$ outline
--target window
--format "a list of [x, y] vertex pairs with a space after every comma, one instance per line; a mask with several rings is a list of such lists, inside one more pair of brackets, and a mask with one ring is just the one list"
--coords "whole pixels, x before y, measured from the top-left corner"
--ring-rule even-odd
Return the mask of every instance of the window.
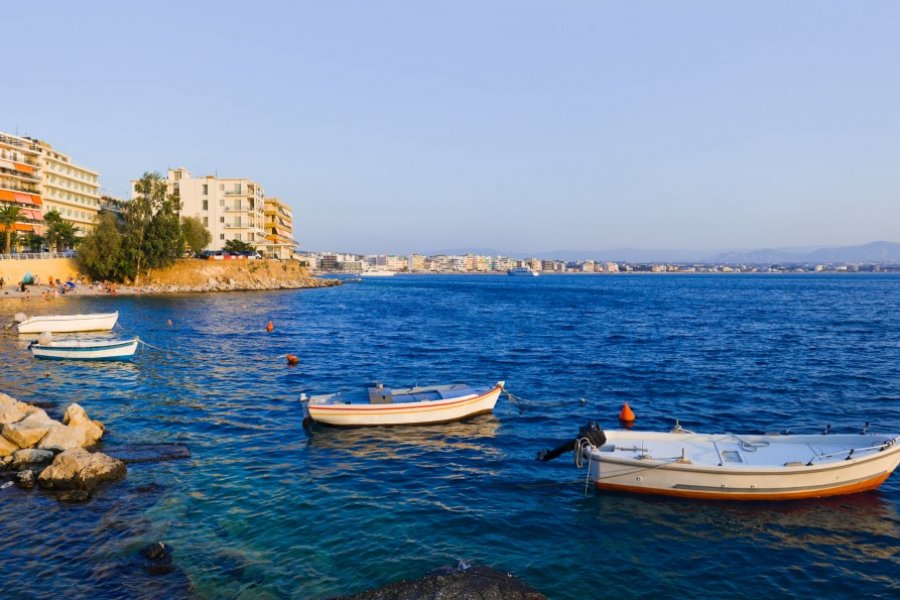
[[208, 184], [203, 184], [202, 189], [202, 194], [204, 195], [208, 195]]
[[225, 217], [223, 216], [221, 217], [220, 218], [220, 223], [224, 223], [225, 221]]
[[225, 235], [224, 234], [220, 234], [220, 240], [224, 240], [225, 239]]
[[[209, 207], [208, 206], [208, 200], [203, 200], [203, 203], [202, 208], [204, 211], [208, 211]], [[205, 190], [204, 193], [206, 193]], [[204, 187], [206, 187], [205, 185]]]
[[208, 227], [209, 223], [209, 221], [208, 217], [203, 217], [203, 225], [206, 227]]
[[242, 234], [238, 233], [236, 234], [234, 239], [238, 241], [241, 241], [241, 235]]

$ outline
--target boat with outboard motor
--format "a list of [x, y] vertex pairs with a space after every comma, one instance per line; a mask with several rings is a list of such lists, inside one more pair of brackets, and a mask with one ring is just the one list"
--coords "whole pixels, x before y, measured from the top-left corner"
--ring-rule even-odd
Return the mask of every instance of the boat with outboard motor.
[[706, 434], [690, 432], [678, 426], [670, 432], [619, 430], [604, 431], [592, 422], [579, 431], [578, 436], [553, 450], [540, 453], [537, 459], [546, 461], [574, 449], [577, 466], [588, 464], [588, 476], [598, 489], [719, 500], [783, 500], [822, 497], [854, 493], [875, 489], [888, 478], [900, 462], [900, 435], [862, 432], [857, 434], [838, 434], [826, 433], [809, 435], [755, 434]]
[[16, 315], [18, 334], [38, 334], [46, 332], [57, 333], [67, 333], [93, 331], [111, 330], [117, 321], [119, 312], [109, 313], [62, 315], [45, 315], [28, 318], [22, 313]]
[[305, 394], [301, 394], [305, 423], [314, 422], [335, 426], [355, 427], [362, 426], [409, 425], [432, 424], [460, 420], [492, 411], [503, 389], [504, 381], [499, 381], [492, 387], [478, 387], [462, 384], [419, 386], [408, 388], [387, 388], [380, 384], [355, 392], [343, 392], [309, 397]]

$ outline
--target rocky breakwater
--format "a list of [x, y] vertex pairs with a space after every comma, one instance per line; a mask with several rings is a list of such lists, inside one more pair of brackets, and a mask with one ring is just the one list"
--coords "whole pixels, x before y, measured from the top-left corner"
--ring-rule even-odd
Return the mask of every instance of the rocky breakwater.
[[294, 261], [254, 260], [210, 261], [191, 259], [182, 259], [166, 269], [152, 270], [139, 288], [122, 288], [121, 293], [148, 293], [153, 294], [230, 291], [253, 291], [287, 289], [319, 288], [340, 285], [340, 281], [310, 277], [307, 270]]
[[43, 489], [59, 493], [63, 500], [86, 500], [97, 486], [106, 481], [118, 480], [126, 474], [125, 462], [102, 453], [87, 450], [99, 442], [105, 431], [102, 423], [90, 419], [82, 407], [74, 403], [67, 407], [62, 422], [51, 419], [43, 409], [16, 400], [0, 392], [0, 474], [5, 479], [9, 477], [21, 488], [30, 489], [38, 485]]

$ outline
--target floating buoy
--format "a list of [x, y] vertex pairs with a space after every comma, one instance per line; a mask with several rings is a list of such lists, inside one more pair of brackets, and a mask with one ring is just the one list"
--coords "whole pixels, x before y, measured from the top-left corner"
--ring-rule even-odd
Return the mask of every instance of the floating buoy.
[[274, 329], [274, 325], [272, 321], [271, 320], [267, 323], [266, 327], [266, 331], [271, 333]]
[[289, 365], [294, 365], [299, 364], [300, 360], [297, 356], [291, 354], [287, 354], [286, 356], [287, 362]]
[[619, 414], [619, 419], [621, 423], [627, 427], [628, 426], [634, 423], [636, 417], [634, 413], [630, 407], [627, 402], [625, 402]]

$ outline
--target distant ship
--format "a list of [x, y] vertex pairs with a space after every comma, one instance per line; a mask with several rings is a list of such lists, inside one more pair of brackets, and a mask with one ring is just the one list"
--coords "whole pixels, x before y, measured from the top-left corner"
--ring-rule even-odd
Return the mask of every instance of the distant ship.
[[361, 277], [390, 277], [395, 275], [396, 273], [395, 271], [381, 270], [370, 270], [368, 271], [364, 271], [360, 273]]
[[528, 276], [535, 277], [539, 276], [539, 273], [529, 267], [519, 267], [507, 271], [507, 275], [512, 276]]

